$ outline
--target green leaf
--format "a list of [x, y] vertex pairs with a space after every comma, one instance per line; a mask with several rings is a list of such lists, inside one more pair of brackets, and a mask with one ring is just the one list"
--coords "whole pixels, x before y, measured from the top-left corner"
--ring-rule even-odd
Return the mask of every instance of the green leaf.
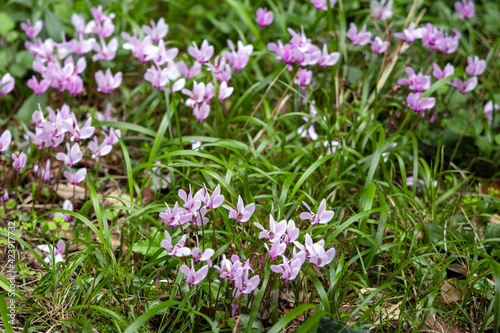
[[[161, 247], [161, 241], [165, 238], [162, 232], [158, 231], [155, 227], [151, 229], [151, 234], [154, 238], [145, 240], [135, 243], [132, 247], [132, 251], [140, 253], [146, 256], [151, 256], [158, 251]], [[158, 256], [161, 257], [167, 254], [163, 253]]]
[[486, 239], [495, 238], [500, 238], [500, 224], [493, 224], [486, 226], [483, 232], [484, 236]]
[[[265, 329], [262, 323], [258, 320], [254, 320], [251, 327], [251, 331], [249, 332], [256, 333], [260, 333], [265, 331]], [[249, 323], [250, 315], [248, 314], [242, 314], [241, 316], [240, 323], [242, 328], [245, 329], [246, 329]]]
[[52, 280], [52, 275], [51, 271], [49, 271], [41, 278], [33, 292], [33, 296], [37, 296], [44, 295], [47, 291], [52, 285], [53, 281]]
[[44, 23], [44, 27], [49, 35], [52, 39], [58, 42], [61, 41], [62, 36], [61, 33], [65, 31], [64, 25], [62, 23], [59, 19], [51, 10], [47, 9], [46, 9], [44, 13], [45, 13]]
[[124, 332], [125, 333], [134, 333], [140, 328], [152, 317], [157, 314], [161, 311], [168, 308], [172, 307], [172, 305], [179, 303], [173, 300], [168, 300], [158, 305], [147, 311], [135, 320]]
[[32, 95], [25, 101], [18, 111], [16, 116], [20, 122], [26, 123], [30, 121], [32, 116], [33, 112], [39, 109], [37, 104], [40, 104], [41, 109], [44, 110], [47, 104], [47, 94], [43, 92], [40, 96]]
[[322, 317], [320, 320], [320, 325], [317, 331], [317, 333], [369, 333], [369, 330], [361, 329], [352, 329], [347, 327], [346, 324], [337, 320], [328, 318], [329, 317]]
[[11, 317], [9, 317], [9, 311], [8, 307], [10, 304], [8, 305], [3, 296], [0, 293], [0, 311], [2, 319], [4, 326], [4, 332], [8, 333], [12, 333], [13, 329], [11, 323], [10, 324]]
[[497, 134], [495, 137], [495, 141], [497, 145], [500, 145], [500, 134]]
[[14, 29], [15, 25], [14, 21], [12, 20], [8, 14], [4, 12], [0, 12], [0, 34], [2, 35], [6, 34], [12, 30]]
[[286, 325], [296, 318], [297, 317], [302, 313], [306, 311], [315, 307], [315, 305], [313, 304], [301, 304], [295, 308], [279, 320], [276, 324], [272, 326], [268, 333], [277, 333], [282, 332]]

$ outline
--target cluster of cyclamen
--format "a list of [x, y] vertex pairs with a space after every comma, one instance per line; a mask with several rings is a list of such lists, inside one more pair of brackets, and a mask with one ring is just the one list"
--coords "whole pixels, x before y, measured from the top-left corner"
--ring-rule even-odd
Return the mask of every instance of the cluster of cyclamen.
[[239, 71], [246, 67], [253, 49], [252, 45], [245, 45], [239, 40], [237, 44], [238, 49], [236, 49], [234, 43], [228, 40], [229, 51], [225, 51], [210, 62], [214, 54], [214, 47], [204, 40], [199, 47], [193, 41], [193, 46], [188, 48], [188, 53], [196, 60], [191, 68], [182, 60], [176, 62], [175, 59], [180, 51], [176, 48], [166, 49], [164, 39], [168, 32], [168, 26], [162, 17], [156, 25], [153, 21], [150, 26], [143, 26], [142, 30], [146, 37], [138, 38], [136, 30], [132, 35], [122, 32], [122, 36], [127, 42], [123, 45], [124, 49], [131, 50], [133, 56], [143, 63], [152, 61], [153, 65], [147, 70], [144, 76], [145, 80], [150, 82], [154, 88], [163, 90], [171, 83], [171, 92], [181, 91], [189, 97], [184, 104], [192, 109], [194, 114], [198, 121], [206, 120], [210, 112], [210, 104], [216, 93], [214, 84], [194, 81], [192, 90], [184, 89], [187, 80], [195, 77], [201, 73], [202, 65], [206, 66], [207, 71], [212, 71], [216, 79], [220, 81], [217, 98], [220, 102], [232, 95], [234, 88], [227, 85], [232, 76], [232, 70]]
[[[80, 162], [84, 154], [81, 149], [79, 142], [83, 140], [88, 139], [94, 134], [95, 129], [92, 125], [92, 118], [88, 118], [86, 122], [82, 125], [79, 124], [74, 113], [70, 111], [69, 106], [65, 104], [55, 112], [51, 107], [47, 107], [48, 119], [46, 119], [41, 109], [33, 113], [32, 119], [35, 123], [35, 132], [28, 132], [28, 136], [38, 149], [50, 148], [51, 149], [56, 149], [66, 140], [66, 153], [60, 152], [56, 154], [56, 159], [64, 162], [67, 167], [72, 167]], [[100, 144], [95, 135], [92, 141], [86, 145], [91, 154], [92, 158], [97, 158], [109, 154], [121, 135], [120, 130], [115, 130], [111, 127], [107, 133], [102, 131], [104, 138]], [[40, 165], [35, 165], [34, 171], [41, 180], [48, 183], [53, 177], [51, 170], [51, 161], [48, 157], [44, 168]], [[71, 184], [75, 185], [83, 181], [87, 172], [86, 168], [82, 168], [74, 173], [66, 170], [63, 174]], [[70, 145], [69, 140], [74, 144]]]
[[[105, 40], [113, 34], [115, 27], [112, 21], [114, 14], [107, 15], [103, 14], [102, 5], [97, 8], [91, 8], [93, 19], [86, 24], [83, 16], [74, 13], [71, 19], [77, 37], [67, 41], [63, 38], [62, 42], [58, 43], [49, 38], [43, 41], [37, 37], [43, 26], [41, 21], [36, 22], [32, 27], [30, 21], [21, 25], [28, 38], [34, 39], [25, 43], [26, 48], [34, 55], [33, 69], [41, 75], [41, 81], [34, 75], [27, 84], [37, 96], [44, 92], [50, 87], [63, 91], [67, 91], [72, 95], [77, 95], [83, 91], [83, 81], [80, 75], [86, 68], [87, 64], [84, 55], [93, 50], [95, 53], [92, 58], [94, 62], [111, 60], [115, 58], [118, 42], [116, 38], [111, 39], [107, 44]], [[98, 92], [109, 93], [120, 85], [122, 78], [120, 72], [113, 76], [108, 68], [105, 75], [101, 70], [95, 73]], [[94, 38], [84, 39], [87, 34], [95, 34], [99, 41]], [[79, 57], [75, 64], [72, 54]]]
[[[215, 189], [211, 195], [205, 187], [201, 189], [193, 195], [190, 188], [189, 194], [181, 189], [178, 193], [180, 198], [185, 202], [180, 208], [177, 201], [172, 210], [168, 205], [165, 211], [159, 215], [170, 228], [181, 227], [186, 223], [190, 223], [200, 228], [207, 224], [209, 220], [206, 216], [207, 210], [219, 208], [224, 201], [224, 196], [220, 194], [220, 184]], [[165, 239], [161, 242], [161, 246], [165, 248], [169, 256], [181, 257], [192, 256], [191, 268], [184, 264], [180, 269], [186, 276], [186, 280], [189, 285], [194, 285], [200, 283], [206, 276], [212, 264], [211, 259], [215, 251], [209, 248], [201, 250], [196, 239], [197, 246], [192, 249], [185, 247], [186, 239], [185, 233], [180, 240], [173, 246], [169, 231], [165, 231]], [[235, 299], [244, 294], [248, 294], [257, 289], [260, 279], [258, 275], [249, 278], [249, 272], [253, 270], [248, 259], [243, 262], [237, 255], [233, 255], [230, 262], [224, 257], [219, 266], [212, 266], [219, 271], [221, 277], [233, 283], [236, 287], [233, 295]], [[255, 208], [254, 204], [244, 207], [240, 196], [238, 203], [238, 212], [234, 211], [230, 211], [230, 216], [241, 222], [246, 222], [251, 216]], [[206, 262], [207, 264], [196, 270], [194, 266], [194, 261], [199, 262]], [[224, 207], [233, 210], [230, 207], [224, 206]]]
[[[12, 152], [11, 156], [13, 160], [12, 166], [16, 169], [14, 170], [20, 171], [22, 167], [26, 164], [27, 160], [27, 156], [24, 152], [18, 153], [20, 152]], [[12, 138], [11, 133], [9, 130], [5, 130], [0, 137], [0, 153], [4, 153], [11, 146]], [[5, 191], [3, 200], [8, 200], [8, 193], [9, 192]]]
[[370, 44], [373, 52], [377, 54], [381, 54], [386, 52], [388, 47], [390, 43], [388, 41], [384, 41], [377, 35], [373, 41], [371, 39], [371, 33], [366, 31], [366, 26], [365, 24], [359, 32], [357, 26], [352, 22], [349, 29], [346, 34], [346, 35], [352, 42], [354, 46], [362, 46]]
[[[287, 281], [295, 279], [307, 258], [311, 264], [321, 267], [328, 265], [333, 259], [335, 252], [334, 248], [325, 251], [324, 245], [324, 239], [314, 244], [310, 235], [306, 233], [304, 245], [297, 241], [301, 231], [295, 225], [294, 220], [276, 222], [270, 215], [269, 230], [265, 229], [261, 224], [255, 223], [258, 228], [262, 230], [259, 235], [259, 239], [266, 238], [271, 244], [270, 248], [267, 243], [263, 245], [268, 251], [270, 259], [274, 260], [281, 256], [283, 263], [276, 265], [271, 265], [271, 270], [277, 273], [281, 274], [282, 279]], [[300, 214], [301, 220], [310, 220], [312, 225], [326, 224], [332, 220], [335, 212], [326, 210], [326, 201], [324, 198], [321, 202], [317, 212], [313, 213], [307, 204], [303, 202], [309, 211]], [[284, 255], [287, 250], [293, 256], [289, 259]], [[286, 247], [291, 244], [295, 245], [291, 251]]]
[[[182, 264], [181, 270], [186, 276], [187, 284], [192, 285], [200, 283], [207, 275], [211, 267], [217, 269], [220, 277], [234, 284], [233, 303], [233, 311], [236, 311], [239, 297], [256, 291], [260, 282], [258, 273], [250, 277], [250, 272], [255, 273], [251, 263], [249, 259], [244, 260], [234, 253], [229, 260], [223, 253], [220, 265], [212, 265], [212, 257], [215, 251], [209, 248], [201, 250], [196, 237], [196, 246], [192, 249], [185, 246], [187, 239], [185, 233], [174, 246], [169, 232], [165, 230], [165, 238], [160, 245], [165, 248], [169, 256], [182, 257], [192, 256], [191, 267]], [[333, 259], [336, 250], [332, 248], [325, 252], [324, 239], [314, 244], [310, 234], [305, 235], [305, 244], [297, 242], [300, 232], [293, 220], [276, 222], [270, 215], [269, 230], [265, 229], [260, 223], [253, 223], [260, 230], [259, 239], [266, 238], [272, 245], [264, 244], [270, 259], [275, 260], [281, 257], [282, 263], [270, 266], [272, 270], [280, 274], [283, 280], [294, 280], [306, 259], [318, 267], [322, 267], [329, 264]], [[182, 208], [177, 201], [172, 209], [167, 205], [166, 211], [159, 214], [160, 218], [171, 228], [181, 227], [182, 232], [185, 230], [182, 225], [189, 223], [203, 229], [209, 220], [206, 216], [207, 211], [221, 206], [229, 211], [228, 217], [238, 223], [248, 222], [255, 211], [255, 204], [244, 205], [242, 198], [239, 195], [236, 209], [226, 205], [222, 205], [224, 198], [218, 185], [211, 195], [205, 186], [193, 195], [191, 190], [187, 193], [181, 189], [178, 193], [183, 202]], [[300, 215], [301, 220], [310, 220], [312, 225], [326, 224], [332, 220], [334, 212], [326, 210], [326, 200], [323, 199], [316, 213], [312, 212], [310, 208], [304, 203], [309, 211]], [[288, 251], [292, 255], [291, 259], [286, 258], [287, 245], [295, 245], [293, 249]], [[196, 270], [193, 262], [206, 262], [207, 264]], [[260, 267], [264, 264], [264, 260], [259, 260]]]
[[[422, 71], [415, 75], [415, 71], [410, 67], [406, 67], [406, 73], [408, 74], [408, 78], [399, 79], [397, 83], [403, 85], [408, 85], [409, 89], [413, 91], [408, 95], [407, 100], [408, 105], [417, 113], [432, 109], [435, 105], [435, 98], [431, 97], [421, 98], [421, 96], [425, 90], [429, 89], [431, 85], [431, 76], [422, 74]], [[465, 94], [475, 89], [478, 82], [477, 76], [481, 75], [486, 70], [486, 64], [484, 60], [480, 60], [476, 55], [474, 58], [470, 57], [467, 58], [468, 65], [464, 70], [472, 76], [467, 80], [465, 76], [463, 81], [458, 78], [454, 78], [450, 85], [458, 89], [461, 94]], [[442, 69], [434, 62], [432, 75], [438, 80], [452, 75], [456, 72], [454, 66], [448, 63]], [[425, 116], [423, 112], [421, 116]], [[431, 121], [433, 121], [433, 117], [431, 117]]]

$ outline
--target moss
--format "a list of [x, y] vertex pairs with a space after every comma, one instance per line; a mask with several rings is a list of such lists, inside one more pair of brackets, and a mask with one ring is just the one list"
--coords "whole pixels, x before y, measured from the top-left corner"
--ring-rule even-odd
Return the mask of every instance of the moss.
[[[93, 328], [96, 328], [99, 333], [114, 333], [118, 331], [110, 316], [97, 310], [95, 310], [90, 313], [89, 317], [88, 322]], [[117, 305], [113, 305], [113, 300], [110, 294], [105, 294], [99, 301], [96, 305], [112, 311], [124, 319], [123, 309]], [[125, 330], [125, 326], [120, 322], [118, 322], [121, 331]]]

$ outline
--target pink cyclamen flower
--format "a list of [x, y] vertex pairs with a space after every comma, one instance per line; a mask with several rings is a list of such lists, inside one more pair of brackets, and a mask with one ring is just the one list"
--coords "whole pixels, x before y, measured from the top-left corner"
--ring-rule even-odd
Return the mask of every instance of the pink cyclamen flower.
[[321, 56], [318, 62], [318, 65], [322, 67], [327, 67], [335, 65], [338, 61], [340, 56], [339, 52], [328, 53], [327, 45], [325, 43], [323, 46], [323, 50], [321, 54]]
[[56, 159], [62, 161], [64, 161], [65, 164], [70, 167], [75, 165], [76, 164], [82, 159], [83, 155], [83, 154], [78, 143], [75, 143], [70, 149], [70, 144], [68, 143], [66, 144], [67, 150], [67, 154], [61, 153], [57, 153], [56, 155]]
[[76, 117], [73, 113], [72, 116], [74, 129], [71, 129], [72, 134], [71, 139], [71, 141], [76, 141], [89, 138], [94, 134], [95, 130], [95, 128], [91, 126], [92, 120], [92, 118], [88, 118], [84, 125], [80, 128], [80, 127], [77, 122]]
[[221, 102], [225, 99], [231, 96], [234, 90], [234, 87], [228, 87], [227, 82], [223, 81], [219, 87], [219, 91], [218, 98], [219, 102]]
[[10, 130], [7, 130], [3, 132], [0, 138], [0, 153], [2, 153], [6, 151], [9, 148], [11, 144], [12, 138]]
[[37, 165], [36, 163], [33, 168], [33, 172], [38, 176], [45, 182], [49, 182], [53, 177], [53, 175], [51, 172], [51, 160], [49, 159], [47, 159], [45, 166], [45, 168], [39, 167], [38, 163]]
[[311, 82], [313, 74], [313, 72], [309, 70], [305, 69], [300, 69], [294, 82], [303, 88], [309, 85]]
[[[221, 206], [224, 200], [224, 196], [220, 194], [221, 190], [220, 185], [216, 185], [218, 186], [216, 187], [211, 195], [206, 187], [203, 188], [195, 194], [195, 199], [200, 201], [203, 205], [206, 210], [211, 209], [217, 208]], [[201, 140], [200, 142], [200, 146], [202, 144]]]
[[441, 69], [438, 65], [434, 63], [433, 66], [434, 69], [433, 70], [432, 74], [435, 78], [439, 80], [446, 77], [454, 74], [455, 70], [454, 66], [449, 63], [448, 62], [442, 70]]
[[149, 45], [145, 52], [146, 56], [145, 61], [153, 61], [157, 66], [161, 66], [168, 62], [173, 61], [178, 54], [179, 51], [178, 48], [173, 48], [167, 49], [164, 41], [161, 39], [157, 46], [153, 45]]
[[259, 283], [260, 283], [260, 279], [259, 275], [255, 275], [251, 278], [248, 278], [249, 271], [247, 270], [246, 272], [242, 274], [234, 275], [235, 280], [234, 282], [237, 289], [236, 295], [241, 294], [249, 294], [255, 291], [256, 293]]
[[105, 156], [109, 154], [112, 150], [112, 145], [110, 145], [106, 139], [102, 141], [102, 142], [99, 146], [98, 140], [96, 136], [94, 136], [94, 139], [88, 144], [88, 148], [92, 154], [92, 158], [94, 159], [96, 158]]
[[142, 27], [142, 31], [151, 38], [152, 43], [157, 43], [164, 38], [165, 38], [168, 33], [169, 28], [167, 23], [166, 25], [165, 20], [164, 18], [159, 18], [157, 25], [152, 19], [151, 22], [151, 26], [143, 25]]
[[422, 94], [423, 93], [409, 93], [408, 97], [407, 98], [407, 102], [410, 107], [415, 113], [419, 113], [425, 110], [427, 110], [432, 109], [435, 105], [435, 98], [431, 97], [424, 98], [420, 98]]
[[191, 256], [192, 254], [194, 260], [198, 262], [202, 261], [206, 261], [211, 268], [212, 265], [211, 258], [215, 252], [213, 249], [209, 248], [204, 251], [200, 251], [199, 247], [196, 247], [191, 250]]
[[116, 51], [118, 46], [118, 39], [114, 38], [110, 40], [108, 44], [105, 43], [103, 39], [101, 39], [101, 44], [100, 44], [96, 42], [94, 43], [93, 48], [96, 53], [96, 54], [91, 57], [94, 62], [99, 61], [108, 61], [114, 59], [116, 55]]
[[4, 97], [5, 96], [12, 91], [15, 85], [15, 81], [13, 77], [8, 73], [6, 73], [2, 78], [0, 82], [0, 96]]
[[334, 257], [336, 252], [334, 248], [332, 248], [325, 252], [324, 245], [324, 241], [323, 239], [316, 243], [313, 243], [311, 236], [308, 234], [306, 234], [305, 241], [305, 246], [311, 263], [315, 264], [318, 268], [323, 267], [327, 265], [332, 261]]
[[[297, 130], [298, 134], [302, 135], [300, 136], [305, 138], [308, 134], [313, 141], [314, 141], [318, 139], [318, 135], [315, 129], [314, 125], [317, 121], [316, 117], [318, 117], [318, 114], [314, 106], [314, 102], [310, 105], [309, 112], [312, 117], [304, 116], [303, 115], [303, 119], [306, 123], [306, 124], [300, 126]], [[310, 125], [306, 128], [307, 124], [308, 122], [309, 124]]]
[[109, 19], [111, 20], [114, 19], [115, 15], [116, 14], [112, 13], [108, 15], [104, 14], [103, 11], [102, 5], [100, 5], [96, 8], [91, 8], [91, 13], [93, 17], [97, 24], [101, 24], [104, 20]]
[[73, 13], [71, 17], [71, 22], [72, 24], [75, 29], [76, 34], [82, 36], [85, 34], [85, 18], [81, 15], [74, 13]]
[[485, 105], [483, 109], [483, 112], [486, 118], [489, 125], [491, 126], [493, 119], [493, 111], [498, 111], [500, 108], [500, 106], [496, 104], [492, 104], [494, 103], [492, 101], [488, 101]]
[[384, 41], [378, 36], [377, 35], [373, 41], [372, 40], [371, 47], [372, 51], [377, 54], [381, 54], [386, 52], [388, 47], [390, 43], [388, 41]]
[[119, 129], [115, 129], [111, 128], [110, 129], [108, 134], [104, 132], [103, 133], [104, 137], [105, 135], [105, 140], [107, 144], [113, 146], [119, 142], [119, 138], [121, 138], [121, 132]]
[[217, 56], [214, 60], [214, 62], [212, 65], [211, 63], [207, 64], [208, 70], [213, 72], [217, 80], [221, 81], [225, 81], [227, 82], [231, 79], [232, 75], [232, 72], [231, 67], [225, 58]]
[[370, 4], [370, 8], [371, 8], [373, 13], [373, 17], [376, 19], [383, 20], [390, 19], [393, 15], [392, 9], [393, 1], [394, 0], [379, 0], [381, 1], [372, 0]]
[[185, 247], [186, 235], [183, 235], [181, 239], [179, 240], [177, 244], [173, 245], [172, 244], [172, 240], [170, 235], [166, 230], [164, 233], [165, 239], [161, 241], [161, 247], [165, 248], [166, 249], [169, 256], [173, 256], [178, 257], [188, 256], [191, 254], [191, 250], [189, 248]]
[[192, 218], [192, 214], [183, 209], [178, 207], [178, 202], [176, 202], [172, 210], [170, 208], [168, 205], [165, 211], [159, 214], [160, 218], [164, 219], [164, 221], [170, 228], [174, 228], [185, 223], [189, 222]]
[[100, 70], [95, 73], [95, 78], [97, 85], [97, 91], [104, 93], [109, 93], [120, 86], [122, 82], [122, 73], [120, 72], [116, 73], [114, 76], [109, 68], [108, 68], [105, 74]]
[[193, 57], [201, 64], [202, 64], [209, 61], [212, 57], [214, 53], [214, 47], [210, 45], [209, 44], [207, 40], [205, 38], [199, 49], [195, 42], [193, 42], [193, 47], [189, 47], [188, 49], [188, 53]]
[[397, 83], [401, 85], [405, 85], [408, 84], [410, 90], [413, 90], [417, 92], [422, 92], [426, 90], [430, 87], [431, 83], [431, 75], [423, 75], [421, 71], [419, 74], [415, 74], [414, 70], [410, 67], [407, 67], [405, 71], [408, 74], [409, 78], [403, 78], [398, 80]]
[[273, 242], [271, 248], [269, 248], [267, 244], [263, 244], [267, 251], [268, 249], [269, 257], [274, 260], [275, 259], [281, 255], [286, 251], [286, 244], [281, 242], [282, 241], [276, 240], [278, 241]]
[[406, 43], [411, 44], [417, 39], [421, 39], [423, 35], [423, 31], [422, 28], [416, 28], [414, 22], [412, 22], [409, 27], [402, 32], [394, 34], [394, 37], [401, 39], [406, 42]]
[[366, 32], [366, 26], [365, 24], [359, 33], [358, 34], [358, 29], [356, 25], [353, 23], [351, 23], [346, 35], [352, 42], [354, 46], [361, 46], [369, 44], [371, 39], [371, 34], [370, 32]]
[[325, 141], [323, 144], [324, 147], [327, 148], [326, 153], [326, 155], [335, 154], [337, 151], [337, 149], [342, 147], [342, 143], [338, 141], [330, 141], [332, 142]]
[[[391, 153], [387, 152], [383, 152], [381, 155], [383, 159], [384, 163], [386, 163], [387, 162], [389, 158], [389, 154]], [[393, 148], [397, 146], [397, 142], [392, 142], [394, 143], [389, 144], [387, 148], [388, 149], [389, 149]]]
[[199, 122], [204, 121], [209, 116], [210, 112], [210, 105], [205, 102], [203, 102], [200, 107], [199, 103], [195, 105], [193, 109], [193, 114]]
[[36, 76], [34, 75], [33, 74], [32, 78], [27, 81], [27, 86], [33, 90], [35, 95], [39, 96], [40, 95], [48, 89], [50, 85], [50, 81], [45, 79], [43, 79], [39, 82]]
[[180, 61], [176, 63], [177, 67], [180, 72], [185, 78], [185, 79], [189, 79], [194, 77], [198, 75], [201, 71], [201, 65], [199, 62], [195, 62], [191, 68], [190, 68], [186, 65], [184, 61]]
[[305, 252], [300, 252], [301, 254], [297, 256], [290, 260], [283, 256], [283, 263], [279, 265], [271, 265], [271, 270], [276, 273], [281, 274], [281, 278], [286, 281], [290, 281], [295, 279], [300, 271], [301, 268], [305, 260]]
[[192, 193], [191, 189], [191, 185], [189, 185], [189, 193], [187, 193], [182, 189], [181, 188], [178, 192], [178, 196], [184, 201], [184, 208], [189, 212], [195, 214], [201, 207], [201, 202], [199, 199], [199, 195], [197, 195], [193, 196]]
[[463, 81], [458, 78], [454, 78], [450, 85], [458, 89], [461, 94], [466, 94], [466, 93], [474, 90], [478, 83], [478, 78], [474, 76], [467, 80], [466, 80], [464, 76], [464, 81]]
[[21, 28], [26, 34], [28, 38], [36, 38], [40, 32], [43, 26], [43, 24], [40, 20], [36, 22], [32, 27], [31, 22], [28, 18], [27, 23], [21, 23]]
[[[59, 213], [54, 213], [50, 215], [53, 218], [57, 216], [59, 216], [63, 217], [64, 221], [68, 222], [69, 221], [72, 219], [71, 215], [65, 213], [61, 213], [57, 212]], [[74, 208], [72, 203], [70, 200], [66, 200], [63, 203], [62, 208], [63, 210], [72, 211], [72, 213]]]
[[210, 267], [207, 265], [204, 266], [197, 271], [195, 270], [193, 260], [191, 260], [191, 268], [184, 264], [181, 266], [180, 270], [185, 276], [186, 274], [186, 282], [191, 286], [195, 285], [201, 282], [206, 276]]
[[147, 81], [151, 82], [153, 88], [160, 89], [164, 90], [167, 84], [170, 82], [168, 74], [168, 69], [166, 68], [161, 69], [157, 66], [154, 66], [154, 65], [149, 68], [146, 71], [144, 75], [144, 79]]
[[84, 180], [86, 176], [87, 172], [86, 168], [81, 168], [74, 174], [68, 171], [64, 171], [63, 175], [64, 175], [67, 180], [73, 185], [76, 185]]
[[[52, 266], [52, 258], [53, 258], [55, 263], [62, 262], [64, 261], [65, 246], [65, 242], [63, 240], [59, 240], [54, 248], [52, 248], [52, 245], [46, 245], [46, 244], [36, 246], [42, 251], [48, 253], [47, 257], [43, 260], [47, 263], [51, 266]], [[52, 256], [52, 251], [53, 253], [53, 257]]]
[[256, 21], [261, 28], [262, 28], [269, 25], [273, 22], [274, 18], [274, 15], [272, 11], [268, 11], [268, 9], [266, 8], [258, 8], [256, 13], [257, 19], [256, 17]]
[[256, 204], [252, 203], [246, 206], [245, 207], [242, 199], [241, 196], [238, 196], [237, 210], [234, 209], [229, 206], [225, 205], [221, 206], [223, 207], [228, 210], [229, 210], [229, 218], [232, 218], [241, 223], [247, 222], [255, 211], [255, 205]]
[[460, 17], [462, 21], [463, 20], [473, 17], [475, 13], [475, 9], [474, 2], [472, 1], [460, 0], [462, 1], [456, 1], [454, 5], [456, 10], [460, 13]]
[[275, 221], [272, 215], [270, 215], [269, 228], [271, 229], [267, 230], [259, 223], [254, 223], [254, 225], [258, 228], [262, 230], [259, 234], [258, 238], [261, 239], [261, 238], [265, 238], [269, 240], [269, 241], [273, 243], [280, 240], [285, 233], [287, 229], [287, 221], [283, 220], [278, 223]]
[[484, 72], [486, 68], [486, 62], [483, 60], [479, 59], [478, 55], [473, 58], [469, 56], [467, 59], [468, 64], [465, 69], [466, 72], [474, 76], [478, 76], [484, 73]]
[[240, 71], [247, 66], [251, 55], [253, 51], [253, 45], [250, 44], [245, 46], [242, 41], [238, 41], [237, 45], [239, 49], [236, 51], [233, 41], [228, 40], [227, 43], [231, 51], [226, 51], [222, 52], [222, 57], [226, 59], [236, 72]]
[[289, 220], [286, 228], [286, 232], [283, 236], [283, 242], [288, 245], [297, 240], [297, 239], [300, 234], [300, 229], [295, 226], [295, 222], [293, 220]]
[[309, 213], [305, 212], [304, 212], [300, 214], [300, 218], [303, 220], [309, 220], [311, 221], [311, 225], [326, 224], [331, 221], [334, 215], [334, 213], [335, 212], [326, 210], [326, 201], [324, 198], [319, 205], [317, 213], [313, 213], [308, 205], [304, 202], [303, 203], [309, 211]]
[[[426, 185], [424, 180], [420, 179], [417, 179], [417, 181], [415, 184], [415, 180], [413, 176], [408, 176], [406, 179], [406, 183], [407, 187], [412, 187], [416, 186], [420, 191], [420, 185], [426, 186], [424, 185]], [[433, 180], [435, 181], [432, 181], [432, 186], [435, 187], [438, 185], [437, 180]]]
[[22, 153], [18, 156], [16, 153], [12, 153], [11, 158], [12, 156], [13, 162], [13, 167], [18, 171], [22, 170], [20, 169], [25, 165], [27, 161], [27, 157], [24, 152], [20, 152]]
[[[317, 10], [321, 10], [324, 11], [328, 9], [328, 7], [327, 0], [310, 0]], [[332, 8], [335, 6], [336, 2], [336, 0], [330, 0], [330, 8]]]
[[107, 18], [101, 23], [103, 24], [96, 24], [92, 25], [92, 32], [94, 33], [102, 40], [109, 37], [114, 33], [115, 27], [111, 19]]
[[182, 93], [190, 97], [186, 100], [185, 105], [193, 109], [196, 105], [205, 101], [205, 97], [207, 94], [207, 87], [209, 86], [202, 82], [198, 83], [199, 82], [195, 81], [193, 83], [193, 90], [191, 91], [187, 89], [182, 89]]

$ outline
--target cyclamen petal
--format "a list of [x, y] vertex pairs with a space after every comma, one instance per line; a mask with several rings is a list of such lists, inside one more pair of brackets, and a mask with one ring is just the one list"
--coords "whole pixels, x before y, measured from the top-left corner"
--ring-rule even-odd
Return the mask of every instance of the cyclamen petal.
[[0, 138], [0, 153], [2, 153], [6, 151], [9, 148], [11, 144], [12, 138], [10, 130], [7, 130], [3, 132]]
[[394, 0], [379, 0], [381, 1], [372, 0], [370, 4], [370, 8], [372, 9], [373, 13], [373, 17], [376, 19], [383, 20], [390, 19], [393, 15], [392, 9], [393, 1]]
[[486, 62], [483, 60], [479, 59], [478, 55], [473, 58], [469, 56], [467, 59], [468, 64], [465, 70], [468, 74], [469, 73], [474, 76], [478, 76], [484, 73], [484, 72], [486, 68]]
[[358, 32], [357, 26], [353, 23], [351, 23], [346, 35], [352, 41], [354, 46], [361, 46], [369, 44], [371, 40], [371, 34], [370, 32], [366, 32], [366, 25], [364, 25], [362, 29]]
[[496, 104], [492, 104], [494, 103], [492, 101], [488, 101], [485, 105], [483, 109], [483, 112], [486, 118], [489, 125], [491, 126], [493, 119], [493, 115], [494, 111], [498, 111], [500, 108], [500, 106]]
[[122, 82], [122, 73], [118, 72], [113, 76], [110, 69], [108, 68], [105, 74], [100, 70], [95, 73], [95, 78], [97, 85], [97, 91], [104, 93], [109, 93], [120, 86]]
[[274, 18], [274, 15], [272, 11], [268, 11], [268, 9], [266, 8], [258, 8], [256, 14], [257, 16], [256, 21], [261, 28], [262, 28], [269, 25], [273, 22]]
[[390, 43], [388, 41], [384, 41], [378, 36], [376, 36], [374, 40], [371, 44], [371, 48], [373, 52], [377, 54], [381, 54], [386, 52], [388, 47]]
[[471, 1], [462, 0], [460, 1], [455, 2], [455, 9], [460, 13], [460, 17], [462, 21], [463, 20], [473, 17], [475, 13], [475, 8], [474, 3], [475, 2]]

